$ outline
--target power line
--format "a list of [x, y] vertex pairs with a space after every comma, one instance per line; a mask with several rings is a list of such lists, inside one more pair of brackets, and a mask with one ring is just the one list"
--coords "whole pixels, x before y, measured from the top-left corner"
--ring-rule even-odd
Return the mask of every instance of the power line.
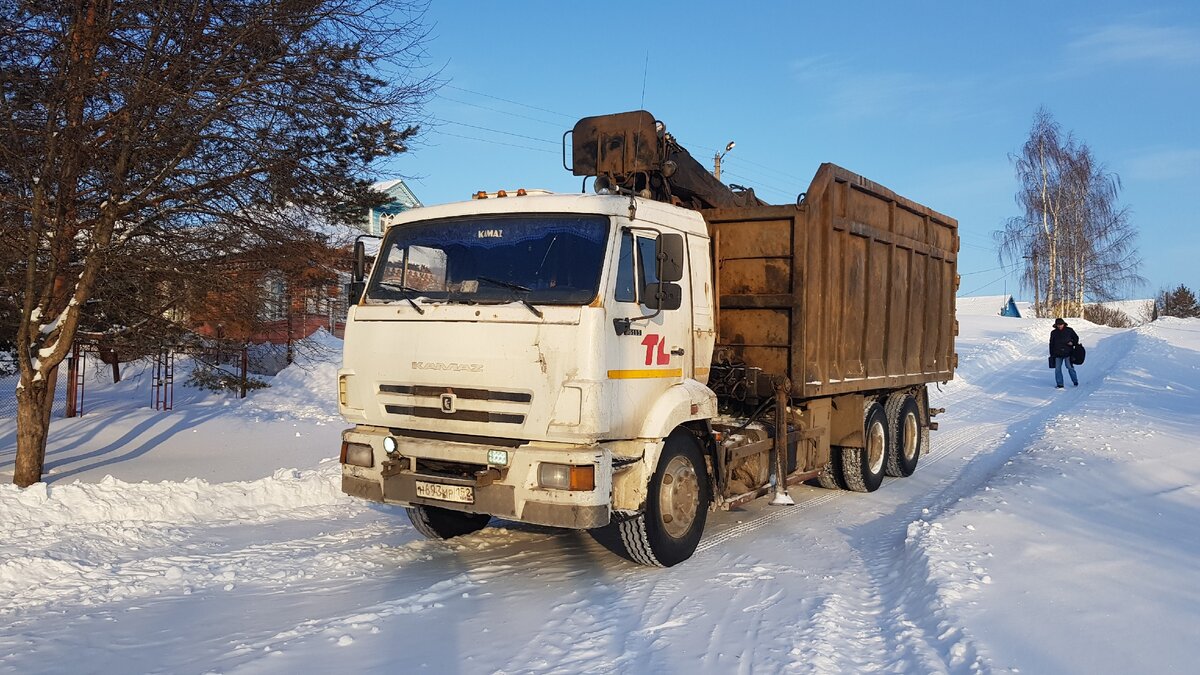
[[499, 109], [492, 107], [440, 95], [441, 99], [465, 105], [522, 119], [533, 121], [560, 129], [563, 127], [560, 123], [540, 119], [533, 117]]
[[[738, 175], [745, 180], [761, 183], [765, 185], [771, 183], [782, 176], [769, 177], [765, 177], [752, 171], [746, 171], [739, 166], [737, 167], [746, 175]], [[781, 190], [783, 192], [795, 195], [803, 191], [803, 189], [797, 187]], [[722, 159], [722, 172], [735, 175], [728, 170], [728, 159]]]
[[443, 118], [441, 119], [434, 118], [434, 121], [486, 131], [545, 143], [556, 146], [560, 143], [556, 140], [552, 140], [519, 134], [496, 129], [449, 120]]
[[769, 172], [798, 181], [812, 180], [799, 177], [749, 160], [744, 157], [739, 156], [731, 158], [734, 163], [744, 163], [756, 166]]
[[458, 138], [517, 148], [557, 155], [559, 153], [555, 151], [543, 148], [537, 148], [516, 144], [493, 140], [457, 134], [449, 132], [441, 131], [442, 135]]
[[444, 87], [500, 101], [515, 105], [572, 119], [577, 119], [579, 116], [570, 115], [556, 111], [543, 108], [480, 92], [453, 85], [447, 84]]
[[974, 271], [961, 273], [959, 276], [967, 276], [985, 273], [998, 270], [1004, 270], [1010, 273], [1014, 271], [1017, 266], [1015, 262], [1014, 264], [1004, 265], [997, 267]]
[[994, 284], [1004, 280], [1010, 275], [1006, 274], [973, 290], [968, 292], [963, 293], [964, 296], [969, 296]]
[[960, 237], [960, 245], [987, 251], [994, 251], [994, 248], [962, 241]]
[[983, 235], [973, 232], [963, 232], [960, 228], [959, 235], [961, 237], [970, 237], [976, 239], [980, 241], [985, 241], [989, 243], [994, 243], [991, 237]]
[[[779, 170], [760, 164], [753, 162], [742, 157], [731, 157], [723, 160], [723, 163], [733, 162], [753, 165], [779, 177], [785, 178], [798, 181], [802, 184], [806, 184], [804, 180], [812, 180], [810, 179], [803, 179]], [[676, 140], [686, 148], [706, 154], [716, 154], [720, 151], [703, 145], [693, 144], [683, 139], [676, 138]], [[797, 194], [804, 190], [782, 190], [781, 192], [785, 194]], [[741, 176], [745, 180], [759, 181], [759, 178]], [[726, 172], [723, 167], [723, 173], [728, 173]]]
[[[786, 190], [767, 184], [759, 182], [757, 185], [780, 194], [787, 195], [791, 193]], [[751, 182], [757, 182], [751, 179], [733, 172], [723, 171], [728, 175], [741, 180]]]

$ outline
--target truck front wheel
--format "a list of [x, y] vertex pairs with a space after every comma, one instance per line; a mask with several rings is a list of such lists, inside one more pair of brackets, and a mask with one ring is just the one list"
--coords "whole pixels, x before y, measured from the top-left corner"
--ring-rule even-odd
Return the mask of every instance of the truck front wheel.
[[677, 431], [667, 438], [655, 472], [648, 487], [646, 507], [637, 515], [617, 522], [620, 538], [630, 558], [641, 565], [669, 567], [689, 558], [694, 552], [702, 535], [711, 498], [706, 466], [697, 443], [687, 432]]
[[428, 539], [447, 539], [476, 532], [486, 527], [490, 520], [491, 516], [487, 514], [476, 514], [453, 511], [437, 507], [422, 505], [417, 505], [405, 508], [414, 528]]

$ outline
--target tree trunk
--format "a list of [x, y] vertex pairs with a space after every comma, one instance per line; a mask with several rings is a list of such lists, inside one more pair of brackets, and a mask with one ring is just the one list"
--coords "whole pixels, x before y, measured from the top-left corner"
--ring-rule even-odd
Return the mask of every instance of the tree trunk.
[[17, 450], [15, 462], [13, 483], [23, 488], [40, 482], [42, 477], [48, 436], [50, 417], [53, 406], [57, 375], [57, 367], [52, 370], [49, 378], [17, 390], [18, 409], [17, 414]]
[[1034, 296], [1034, 315], [1036, 316], [1040, 315], [1040, 289], [1039, 272], [1037, 267], [1038, 263], [1036, 253], [1032, 257]]

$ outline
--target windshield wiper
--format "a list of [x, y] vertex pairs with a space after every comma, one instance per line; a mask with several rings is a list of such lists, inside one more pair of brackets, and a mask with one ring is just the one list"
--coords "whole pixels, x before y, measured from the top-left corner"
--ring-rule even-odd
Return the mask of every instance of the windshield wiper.
[[405, 285], [388, 282], [380, 282], [379, 286], [395, 290], [400, 292], [402, 299], [406, 300], [419, 314], [423, 315], [426, 311], [421, 308], [409, 294], [410, 293], [418, 292], [417, 289], [412, 288]]
[[476, 279], [514, 291], [514, 299], [518, 300], [539, 318], [543, 318], [543, 312], [530, 303], [524, 296], [532, 292], [529, 288], [515, 284], [486, 277], [480, 276]]

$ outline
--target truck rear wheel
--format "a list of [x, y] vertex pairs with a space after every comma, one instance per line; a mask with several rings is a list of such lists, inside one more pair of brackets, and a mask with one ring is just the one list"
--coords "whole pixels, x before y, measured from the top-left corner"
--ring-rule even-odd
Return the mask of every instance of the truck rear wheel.
[[923, 450], [923, 436], [920, 422], [919, 409], [916, 401], [911, 395], [896, 393], [887, 400], [886, 413], [889, 431], [892, 435], [885, 471], [888, 476], [903, 477], [910, 476], [916, 469], [920, 454]]
[[873, 492], [882, 484], [885, 463], [891, 438], [884, 409], [877, 403], [870, 403], [864, 413], [864, 448], [842, 447], [842, 476], [847, 489], [859, 492]]
[[840, 467], [841, 463], [841, 449], [834, 446], [831, 450], [831, 459], [822, 468], [816, 479], [819, 486], [825, 489], [840, 490], [846, 488], [843, 484], [841, 476], [842, 472]]
[[487, 514], [477, 514], [460, 512], [427, 505], [417, 505], [405, 508], [414, 528], [428, 539], [447, 539], [476, 532], [486, 527], [490, 520], [491, 516]]
[[642, 565], [668, 567], [688, 559], [694, 553], [703, 531], [711, 498], [706, 466], [698, 445], [692, 437], [685, 432], [677, 431], [667, 438], [655, 472], [648, 487], [646, 507], [637, 515], [617, 522], [617, 527], [623, 546], [631, 559]]

